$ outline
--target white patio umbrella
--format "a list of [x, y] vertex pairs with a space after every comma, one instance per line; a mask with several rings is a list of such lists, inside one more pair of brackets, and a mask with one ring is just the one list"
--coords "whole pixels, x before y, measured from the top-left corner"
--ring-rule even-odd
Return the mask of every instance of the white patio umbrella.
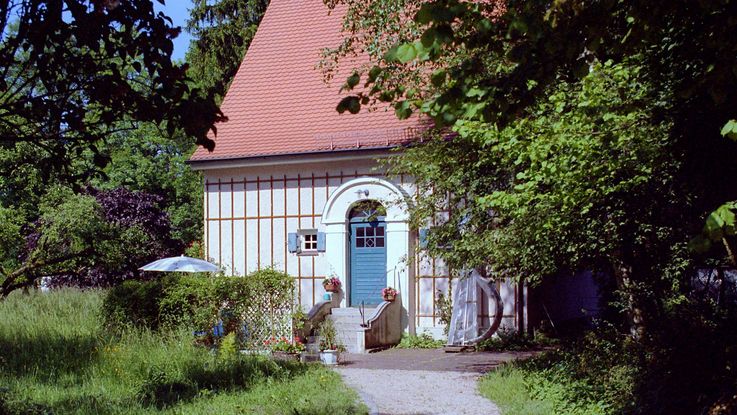
[[165, 258], [152, 262], [144, 266], [139, 268], [139, 270], [146, 271], [169, 272], [215, 272], [219, 271], [219, 267], [213, 264], [203, 260], [182, 255], [183, 256]]

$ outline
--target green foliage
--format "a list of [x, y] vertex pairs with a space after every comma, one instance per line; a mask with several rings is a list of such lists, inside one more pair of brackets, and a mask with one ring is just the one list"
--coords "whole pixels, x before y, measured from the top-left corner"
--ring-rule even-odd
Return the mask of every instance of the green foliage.
[[205, 349], [193, 345], [190, 330], [156, 332], [146, 330], [130, 329], [113, 335], [101, 325], [98, 316], [103, 298], [103, 292], [64, 289], [47, 294], [36, 293], [29, 295], [14, 294], [0, 304], [0, 409], [5, 414], [47, 413], [108, 414], [190, 413], [194, 414], [221, 413], [330, 413], [363, 414], [365, 410], [358, 402], [355, 393], [342, 384], [339, 375], [320, 366], [309, 366], [238, 354], [230, 359], [222, 359]]
[[444, 333], [447, 337], [452, 317], [453, 304], [452, 301], [452, 286], [449, 286], [447, 293], [443, 293], [441, 290], [437, 290], [435, 298], [435, 306], [437, 311], [439, 322], [444, 325]]
[[269, 0], [219, 0], [215, 1], [197, 0], [190, 10], [190, 17], [187, 23], [187, 29], [196, 40], [192, 42], [186, 58], [189, 65], [189, 75], [211, 95], [221, 100], [235, 75], [239, 67], [269, 3]]
[[416, 335], [403, 334], [400, 343], [395, 347], [402, 349], [433, 349], [442, 347], [446, 343], [442, 340], [437, 340], [433, 338], [430, 334], [423, 332], [423, 333]]
[[632, 410], [638, 363], [634, 358], [640, 354], [620, 334], [606, 333], [590, 334], [565, 348], [548, 352], [527, 361], [517, 362], [490, 373], [479, 383], [481, 393], [498, 403], [506, 413], [514, 413], [521, 408], [529, 408], [531, 413], [550, 414], [564, 413], [577, 415], [626, 413]]
[[733, 140], [737, 140], [737, 120], [730, 120], [722, 127], [721, 131], [721, 135], [728, 138]]
[[493, 337], [480, 342], [475, 346], [476, 350], [483, 351], [503, 352], [506, 351], [517, 351], [540, 350], [544, 348], [550, 347], [558, 343], [556, 339], [549, 338], [540, 332], [536, 332], [533, 338], [529, 336], [511, 329], [500, 328]]
[[3, 74], [0, 87], [4, 92], [0, 100], [0, 137], [5, 149], [21, 142], [31, 143], [46, 152], [43, 163], [63, 171], [75, 164], [76, 158], [86, 153], [96, 168], [104, 167], [109, 158], [96, 146], [114, 132], [132, 128], [131, 122], [154, 122], [170, 129], [181, 128], [199, 144], [213, 149], [214, 143], [207, 135], [215, 123], [224, 119], [213, 99], [205, 96], [188, 82], [184, 66], [172, 63], [173, 40], [180, 30], [172, 27], [170, 19], [154, 11], [153, 3], [148, 0], [118, 2], [67, 0], [49, 4], [24, 0], [6, 3], [3, 7], [0, 22], [0, 69]]
[[219, 345], [218, 352], [218, 356], [222, 359], [233, 359], [238, 355], [239, 351], [237, 334], [234, 332], [230, 332], [223, 338]]
[[687, 239], [684, 230], [694, 222], [686, 223], [674, 205], [683, 201], [674, 195], [673, 177], [678, 166], [673, 160], [668, 139], [669, 123], [665, 120], [654, 121], [654, 114], [663, 104], [652, 88], [640, 79], [638, 65], [606, 63], [592, 66], [591, 71], [580, 83], [561, 82], [549, 91], [549, 98], [532, 107], [525, 116], [503, 128], [477, 121], [460, 121], [455, 125], [456, 138], [437, 138], [424, 145], [404, 150], [389, 164], [394, 174], [411, 173], [420, 189], [410, 213], [414, 226], [421, 228], [435, 212], [452, 206], [453, 214], [445, 223], [438, 223], [429, 234], [429, 255], [442, 257], [455, 269], [471, 266], [488, 266], [496, 277], [522, 278], [534, 284], [550, 274], [578, 269], [591, 269], [611, 273], [621, 261], [634, 261], [643, 273], [636, 277], [651, 293], [671, 289], [670, 282], [661, 281], [661, 271]]
[[528, 387], [528, 377], [527, 373], [516, 368], [508, 367], [504, 367], [486, 375], [479, 380], [478, 389], [481, 395], [486, 397], [493, 401], [501, 410], [503, 414], [516, 415], [516, 414], [535, 415], [555, 415], [554, 406], [553, 402], [537, 397], [533, 397]]
[[135, 327], [148, 328], [154, 330], [158, 329], [161, 323], [160, 318], [159, 306], [163, 298], [165, 287], [176, 283], [176, 277], [157, 278], [149, 281], [128, 280], [108, 290], [101, 308], [101, 317], [106, 326], [113, 329], [121, 329], [129, 327]]
[[[0, 205], [0, 270], [6, 270], [17, 265], [17, 259], [20, 255], [24, 242], [21, 236], [22, 234], [21, 230], [24, 223], [24, 218], [21, 212], [16, 209], [3, 207]], [[2, 275], [9, 271], [0, 271]]]
[[38, 208], [39, 215], [33, 240], [26, 240], [19, 226], [13, 226], [14, 221], [9, 221], [2, 226], [4, 237], [15, 241], [8, 247], [17, 251], [19, 247], [18, 242], [22, 240], [23, 257], [10, 258], [5, 252], [4, 262], [13, 266], [0, 270], [0, 299], [15, 289], [31, 284], [42, 275], [55, 275], [66, 270], [87, 266], [99, 261], [114, 263], [122, 260], [122, 250], [114, 244], [115, 236], [114, 227], [106, 221], [98, 203], [93, 196], [75, 194], [68, 188], [54, 187], [41, 199]]
[[135, 130], [111, 136], [104, 145], [104, 151], [110, 155], [111, 161], [104, 170], [105, 176], [94, 180], [92, 185], [102, 190], [109, 190], [122, 187], [132, 191], [141, 191], [163, 197], [162, 205], [172, 224], [172, 237], [187, 247], [202, 238], [202, 217], [203, 191], [201, 174], [191, 169], [186, 163], [195, 147], [190, 138], [178, 131], [172, 138], [152, 124], [142, 124]]
[[[149, 281], [128, 281], [108, 292], [102, 308], [104, 321], [107, 326], [119, 330], [130, 326], [154, 329], [183, 327], [205, 331], [205, 343], [211, 343], [218, 340], [212, 338], [211, 328], [221, 320], [226, 334], [235, 333], [240, 346], [262, 348], [264, 338], [258, 338], [266, 332], [270, 336], [290, 336], [292, 332], [280, 332], [282, 319], [290, 320], [294, 290], [294, 279], [285, 273], [266, 268], [244, 277], [211, 277], [203, 275], [170, 276]], [[249, 338], [244, 340], [242, 329], [244, 322], [249, 326]]]
[[609, 326], [595, 330], [578, 339], [563, 340], [555, 350], [545, 352], [527, 361], [516, 362], [486, 376], [480, 384], [480, 391], [510, 413], [516, 413], [514, 408], [528, 407], [547, 408], [540, 413], [605, 414], [646, 414], [651, 415], [707, 413], [725, 415], [733, 412], [737, 405], [734, 395], [735, 382], [732, 369], [737, 362], [734, 327], [736, 315], [733, 310], [721, 310], [709, 303], [684, 300], [678, 304], [672, 304], [650, 329], [648, 338], [637, 341], [618, 332]]
[[338, 350], [341, 346], [338, 341], [337, 336], [337, 332], [334, 324], [332, 320], [325, 318], [320, 324], [317, 331], [319, 335], [320, 339], [320, 350]]

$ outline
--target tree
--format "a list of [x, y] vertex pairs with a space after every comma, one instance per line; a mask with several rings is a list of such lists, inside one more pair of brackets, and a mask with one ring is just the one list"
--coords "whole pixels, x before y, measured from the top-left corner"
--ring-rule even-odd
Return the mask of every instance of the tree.
[[68, 165], [84, 152], [91, 152], [96, 166], [104, 166], [108, 160], [96, 144], [115, 131], [135, 128], [134, 122], [143, 121], [165, 124], [170, 133], [179, 127], [200, 145], [213, 149], [214, 143], [207, 135], [216, 122], [224, 120], [212, 97], [191, 86], [186, 77], [186, 66], [171, 63], [172, 40], [180, 30], [171, 26], [171, 19], [155, 11], [151, 0], [59, 0], [44, 2], [25, 0], [7, 0], [0, 4], [0, 144], [6, 148], [25, 142], [41, 147], [49, 156], [42, 161], [52, 166]]
[[269, 3], [269, 0], [219, 0], [214, 2], [205, 0], [196, 0], [190, 12], [190, 18], [187, 23], [187, 30], [196, 38], [187, 54], [187, 60], [190, 66], [189, 73], [199, 84], [204, 89], [221, 100], [237, 71], [254, 36]]
[[[56, 275], [59, 270], [70, 271], [94, 262], [95, 253], [115, 247], [108, 244], [112, 239], [112, 230], [104, 219], [100, 208], [93, 197], [75, 194], [67, 189], [57, 187], [49, 191], [39, 206], [40, 218], [32, 225], [33, 233], [26, 227], [26, 232], [21, 233], [21, 228], [10, 226], [8, 221], [3, 221], [1, 226], [6, 233], [14, 232], [9, 236], [14, 242], [21, 254], [13, 260], [7, 257], [0, 273], [0, 298], [4, 298], [14, 290], [32, 285], [36, 280], [45, 275]], [[17, 246], [23, 240], [23, 246]]]
[[187, 246], [202, 239], [202, 205], [203, 197], [202, 178], [200, 173], [192, 170], [186, 162], [194, 149], [192, 142], [181, 133], [177, 133], [171, 138], [151, 124], [144, 124], [134, 131], [119, 133], [109, 138], [103, 150], [110, 155], [111, 161], [104, 171], [105, 176], [92, 181], [94, 187], [103, 190], [123, 188], [159, 196], [161, 208], [167, 212], [172, 228], [172, 237]]
[[[696, 234], [704, 217], [724, 200], [734, 200], [737, 147], [719, 138], [719, 132], [737, 107], [737, 64], [732, 48], [736, 40], [737, 5], [731, 2], [711, 1], [691, 3], [607, 1], [579, 2], [469, 2], [442, 0], [423, 3], [405, 2], [415, 30], [398, 32], [391, 24], [376, 26], [377, 22], [396, 21], [398, 14], [381, 0], [366, 2], [347, 0], [350, 20], [343, 26], [358, 42], [333, 52], [335, 60], [364, 47], [375, 59], [375, 65], [358, 69], [345, 81], [347, 90], [363, 84], [362, 90], [338, 103], [338, 110], [356, 112], [373, 100], [392, 102], [400, 119], [419, 111], [433, 119], [448, 142], [415, 148], [399, 156], [399, 166], [418, 177], [425, 173], [446, 172], [456, 161], [469, 172], [434, 176], [436, 190], [439, 183], [469, 183], [473, 192], [458, 201], [471, 216], [459, 218], [465, 227], [477, 220], [488, 225], [479, 243], [455, 245], [497, 249], [488, 255], [490, 267], [534, 279], [567, 268], [603, 266], [599, 259], [608, 262], [606, 271], [617, 276], [634, 325], [641, 329], [648, 313], [654, 317], [668, 287], [677, 287], [692, 256], [683, 249], [690, 236]], [[451, 152], [453, 160], [440, 159], [442, 145], [463, 147], [475, 154]], [[482, 169], [497, 174], [499, 181], [483, 183], [470, 176]], [[369, 47], [359, 33], [370, 25], [379, 47]], [[612, 103], [602, 102], [584, 93], [595, 84]], [[596, 78], [597, 73], [624, 82], [619, 84]], [[647, 90], [646, 99], [639, 98], [635, 84]], [[584, 166], [605, 175], [606, 180], [598, 180]], [[595, 230], [611, 235], [597, 242]], [[627, 79], [618, 78], [619, 70], [631, 74]], [[422, 154], [426, 155], [425, 166], [418, 164]], [[618, 96], [617, 91], [629, 91], [629, 96]], [[619, 185], [622, 197], [613, 197]], [[571, 141], [573, 132], [583, 139]], [[615, 146], [627, 142], [631, 149]]]
[[161, 197], [141, 192], [132, 192], [123, 188], [106, 191], [91, 190], [85, 194], [76, 193], [68, 188], [57, 186], [50, 189], [41, 199], [39, 207], [40, 218], [29, 224], [22, 224], [15, 220], [18, 216], [9, 209], [0, 209], [0, 237], [9, 251], [3, 252], [0, 270], [0, 298], [4, 298], [12, 291], [36, 284], [41, 277], [51, 277], [51, 285], [67, 285], [87, 287], [103, 287], [113, 285], [128, 279], [141, 277], [138, 267], [155, 259], [178, 254], [183, 250], [183, 246], [171, 237], [171, 228], [167, 214], [160, 208]]

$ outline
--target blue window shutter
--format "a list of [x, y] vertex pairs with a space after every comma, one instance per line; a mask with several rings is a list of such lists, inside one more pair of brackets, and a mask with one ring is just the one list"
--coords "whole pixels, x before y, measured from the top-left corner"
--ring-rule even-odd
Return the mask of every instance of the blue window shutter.
[[429, 229], [425, 228], [423, 229], [419, 229], [419, 248], [422, 249], [426, 249], [428, 245], [428, 237]]
[[288, 252], [293, 253], [297, 252], [298, 246], [298, 234], [296, 233], [288, 233]]
[[318, 232], [317, 235], [317, 251], [320, 252], [325, 252], [326, 250], [326, 236], [324, 232]]

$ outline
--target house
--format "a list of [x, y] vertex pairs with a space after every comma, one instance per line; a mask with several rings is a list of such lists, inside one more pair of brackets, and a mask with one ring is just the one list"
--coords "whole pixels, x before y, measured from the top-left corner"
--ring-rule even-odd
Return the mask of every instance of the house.
[[[442, 337], [443, 327], [435, 300], [437, 292], [447, 292], [451, 270], [440, 260], [417, 253], [418, 231], [408, 225], [407, 203], [414, 190], [412, 177], [385, 177], [376, 161], [388, 155], [391, 148], [414, 140], [424, 124], [419, 120], [398, 120], [391, 109], [340, 115], [335, 108], [341, 97], [340, 84], [327, 86], [317, 65], [323, 48], [335, 46], [341, 41], [341, 13], [329, 13], [321, 0], [272, 0], [243, 62], [220, 108], [230, 120], [219, 125], [214, 152], [199, 148], [190, 159], [192, 167], [204, 173], [205, 256], [224, 266], [231, 275], [244, 275], [267, 266], [287, 272], [297, 280], [297, 300], [308, 309], [323, 300], [325, 292], [321, 283], [326, 276], [335, 276], [342, 281], [342, 291], [335, 299], [335, 306], [349, 311], [362, 304], [370, 308], [381, 303], [381, 289], [389, 285], [400, 291], [401, 330], [412, 333], [428, 332]], [[520, 329], [526, 325], [526, 287], [509, 283], [497, 283], [503, 302], [504, 325]]]

